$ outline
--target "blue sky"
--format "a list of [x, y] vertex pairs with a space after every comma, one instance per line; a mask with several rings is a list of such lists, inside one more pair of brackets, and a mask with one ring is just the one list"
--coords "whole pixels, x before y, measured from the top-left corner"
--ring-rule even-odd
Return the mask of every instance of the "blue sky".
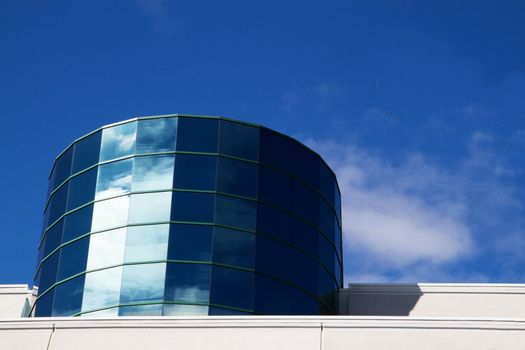
[[137, 116], [176, 113], [221, 115], [258, 123], [297, 137], [324, 155], [338, 175], [344, 198], [345, 282], [525, 282], [525, 1], [164, 1], [160, 0], [96, 1], [39, 1], [7, 0], [0, 3], [0, 116], [2, 124], [0, 143], [3, 157], [0, 187], [4, 197], [1, 206], [0, 283], [31, 283], [49, 170], [56, 155], [72, 140], [101, 125]]

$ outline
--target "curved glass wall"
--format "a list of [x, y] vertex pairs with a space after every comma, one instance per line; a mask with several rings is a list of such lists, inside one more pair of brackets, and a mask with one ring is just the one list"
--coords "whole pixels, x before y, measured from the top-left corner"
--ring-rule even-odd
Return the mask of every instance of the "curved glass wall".
[[33, 316], [175, 315], [286, 314], [335, 314], [335, 291], [342, 286], [342, 267], [340, 193], [333, 173], [318, 155], [293, 139], [263, 127], [222, 118], [173, 115], [141, 118], [104, 127], [74, 142], [56, 160], [49, 179], [49, 192], [44, 214], [44, 227], [39, 248], [39, 261], [35, 278], [39, 290]]

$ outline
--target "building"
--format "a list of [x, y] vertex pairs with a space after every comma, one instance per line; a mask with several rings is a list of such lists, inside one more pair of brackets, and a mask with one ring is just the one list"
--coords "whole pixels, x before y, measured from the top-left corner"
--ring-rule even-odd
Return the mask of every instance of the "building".
[[238, 315], [295, 315], [336, 314], [335, 294], [342, 285], [342, 266], [340, 196], [335, 176], [320, 156], [294, 139], [263, 127], [223, 118], [169, 115], [134, 119], [103, 127], [75, 141], [58, 156], [51, 172], [35, 284], [39, 288], [33, 314], [37, 316], [101, 316]]

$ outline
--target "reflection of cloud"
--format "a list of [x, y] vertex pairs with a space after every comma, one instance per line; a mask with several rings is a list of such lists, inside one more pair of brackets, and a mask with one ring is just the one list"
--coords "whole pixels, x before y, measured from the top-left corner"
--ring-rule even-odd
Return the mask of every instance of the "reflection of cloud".
[[174, 293], [173, 300], [180, 301], [198, 301], [207, 300], [209, 297], [209, 289], [202, 289], [195, 285], [182, 285], [174, 288]]
[[122, 267], [113, 268], [99, 271], [86, 274], [83, 300], [82, 301], [82, 311], [109, 306], [118, 305], [120, 298], [120, 291], [122, 271]]
[[131, 199], [129, 213], [129, 223], [145, 223], [152, 222], [167, 221], [170, 219], [171, 197], [171, 191], [169, 192], [164, 192], [141, 194], [136, 194], [131, 196]]
[[96, 194], [95, 199], [99, 199], [106, 198], [129, 192], [130, 190], [132, 178], [132, 160], [130, 159], [114, 162], [102, 165], [99, 168], [97, 182]]
[[90, 238], [87, 266], [88, 270], [106, 267], [108, 266], [122, 264], [123, 260], [126, 237], [126, 231], [125, 227], [120, 229], [114, 230], [91, 235]]
[[133, 179], [132, 190], [135, 191], [156, 190], [165, 189], [171, 189], [173, 186], [174, 156], [162, 156], [160, 157], [141, 157], [135, 158], [133, 168]]
[[150, 300], [159, 300], [163, 299], [164, 293], [164, 282], [166, 271], [166, 263], [161, 263], [159, 264], [129, 265], [124, 267], [122, 282], [121, 303], [132, 302], [136, 302]]
[[92, 226], [92, 231], [96, 231], [121, 226], [126, 225], [128, 216], [129, 196], [119, 197], [94, 203]]

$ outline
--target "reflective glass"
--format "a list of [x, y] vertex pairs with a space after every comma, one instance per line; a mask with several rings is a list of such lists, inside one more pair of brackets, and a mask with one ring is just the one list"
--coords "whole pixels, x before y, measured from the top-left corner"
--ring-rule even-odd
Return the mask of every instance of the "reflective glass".
[[59, 258], [59, 252], [57, 251], [47, 259], [44, 262], [43, 260], [40, 275], [39, 286], [39, 294], [43, 293], [56, 282], [56, 278], [58, 266]]
[[257, 206], [256, 202], [225, 196], [217, 195], [216, 199], [215, 218], [216, 223], [222, 225], [250, 230], [256, 230], [256, 214]]
[[99, 159], [100, 147], [102, 131], [99, 131], [95, 133], [86, 137], [75, 143], [74, 150], [72, 169], [72, 175], [91, 166], [97, 163]]
[[329, 238], [329, 240], [335, 243], [335, 235], [336, 221], [336, 217], [334, 212], [322, 198], [319, 198], [319, 225], [324, 234]]
[[318, 255], [318, 241], [319, 231], [315, 228], [307, 224], [303, 221], [297, 218], [292, 218], [292, 238], [291, 240], [293, 244], [304, 250], [316, 258]]
[[257, 165], [252, 163], [245, 162], [227, 158], [219, 157], [219, 161], [217, 183], [217, 190], [223, 192], [250, 197], [256, 197], [257, 189]]
[[167, 256], [167, 251], [169, 235], [169, 224], [160, 224], [162, 225], [128, 226], [126, 236], [124, 262], [150, 261], [159, 260], [165, 260]]
[[260, 162], [267, 164], [278, 169], [290, 172], [291, 171], [292, 157], [292, 151], [293, 141], [289, 138], [263, 127], [260, 133], [260, 153], [259, 158]]
[[210, 265], [202, 264], [167, 263], [165, 299], [167, 301], [172, 301], [196, 303], [206, 303], [209, 301], [210, 279]]
[[253, 313], [251, 312], [245, 312], [238, 310], [231, 309], [218, 307], [210, 306], [209, 309], [209, 314], [210, 316], [217, 315], [226, 315], [230, 316], [239, 315], [250, 315]]
[[69, 189], [67, 205], [67, 210], [71, 210], [91, 201], [94, 199], [95, 189], [97, 181], [97, 167], [74, 177], [70, 179], [69, 184]]
[[340, 226], [342, 222], [341, 219], [341, 197], [339, 191], [337, 187], [337, 184], [335, 184], [335, 204], [334, 206], [336, 210], [336, 214], [338, 218], [340, 224]]
[[53, 306], [52, 316], [71, 316], [81, 311], [83, 291], [85, 275], [81, 275], [66, 282], [62, 283], [55, 287], [55, 298]]
[[61, 183], [69, 177], [71, 173], [71, 166], [73, 150], [73, 147], [69, 147], [56, 161], [55, 165], [54, 174], [54, 188], [58, 187]]
[[318, 202], [320, 197], [318, 193], [314, 192], [313, 190], [298, 182], [294, 180], [294, 189], [293, 202], [294, 212], [302, 217], [312, 224], [317, 225], [319, 220], [318, 207], [319, 207]]
[[68, 194], [68, 187], [69, 183], [65, 183], [64, 185], [59, 188], [56, 192], [54, 192], [50, 200], [49, 206], [49, 220], [48, 220], [50, 224], [56, 221], [60, 216], [64, 214], [66, 207], [67, 198]]
[[219, 120], [200, 118], [190, 118], [178, 117], [177, 151], [209, 152], [212, 153], [217, 153], [218, 131]]
[[256, 271], [260, 272], [285, 280], [289, 280], [290, 276], [290, 267], [291, 263], [290, 258], [290, 252], [291, 248], [283, 244], [261, 236], [256, 236], [256, 242], [255, 267]]
[[81, 314], [81, 317], [86, 318], [110, 318], [114, 317], [118, 315], [118, 307], [112, 307], [114, 308], [110, 308], [92, 312], [89, 312]]
[[265, 315], [286, 315], [290, 314], [290, 289], [293, 288], [284, 283], [259, 275], [255, 275], [254, 304], [254, 309], [255, 313]]
[[162, 301], [164, 294], [164, 283], [166, 272], [166, 263], [157, 263], [155, 264], [148, 264], [128, 265], [123, 267], [123, 273], [120, 300], [121, 305], [122, 304], [137, 302]]
[[89, 241], [89, 237], [87, 237], [64, 246], [60, 250], [60, 260], [59, 264], [57, 281], [59, 281], [76, 274], [82, 272], [86, 270], [86, 264], [88, 253]]
[[93, 215], [92, 230], [95, 231], [104, 230], [126, 225], [127, 224], [129, 200], [129, 196], [124, 196], [98, 202], [94, 203]]
[[214, 212], [214, 195], [207, 193], [179, 192], [173, 192], [171, 218], [175, 221], [208, 222], [209, 223], [213, 222]]
[[220, 120], [220, 130], [219, 153], [247, 159], [256, 160], [258, 159], [259, 129], [256, 127], [224, 120]]
[[321, 161], [320, 164], [320, 190], [324, 197], [332, 207], [335, 203], [335, 188], [334, 183], [335, 181], [334, 176], [328, 167], [325, 163]]
[[103, 129], [102, 135], [100, 157], [100, 161], [103, 161], [113, 159], [130, 155], [134, 152], [136, 135], [136, 122], [132, 122], [123, 124]]
[[118, 316], [162, 316], [163, 306], [162, 304], [155, 304], [151, 305], [146, 305], [120, 306]]
[[177, 154], [175, 164], [174, 187], [181, 189], [215, 190], [215, 186], [217, 169], [217, 156], [193, 155]]
[[211, 261], [212, 239], [213, 226], [201, 225], [171, 224], [168, 252], [168, 259], [178, 260], [201, 261]]
[[51, 253], [55, 249], [61, 244], [62, 239], [63, 225], [64, 221], [65, 220], [61, 219], [47, 231], [46, 236], [44, 243], [44, 257]]
[[194, 305], [174, 304], [165, 304], [164, 306], [163, 315], [166, 316], [207, 316], [209, 307], [207, 306]]
[[85, 281], [84, 294], [82, 302], [82, 312], [95, 309], [118, 305], [120, 297], [120, 290], [122, 275], [122, 266], [113, 268], [97, 271], [86, 274]]
[[288, 242], [291, 241], [291, 234], [292, 230], [291, 223], [292, 216], [284, 211], [259, 203], [258, 208], [257, 231]]
[[138, 157], [134, 159], [133, 166], [132, 187], [132, 191], [143, 191], [154, 190], [171, 189], [173, 182], [174, 160], [174, 156], [152, 156], [148, 157]]
[[224, 264], [249, 268], [254, 268], [255, 246], [255, 235], [250, 233], [234, 230], [218, 227], [214, 227], [213, 246], [213, 261]]
[[334, 273], [334, 267], [335, 269], [333, 262], [335, 254], [335, 251], [333, 247], [325, 238], [320, 235], [319, 236], [318, 242], [319, 254], [319, 258], [324, 265], [328, 268], [330, 272]]
[[112, 197], [129, 192], [131, 188], [133, 159], [126, 159], [124, 160], [104, 164], [99, 167], [95, 199], [100, 199]]
[[259, 166], [259, 175], [258, 184], [259, 188], [258, 195], [259, 200], [275, 205], [284, 209], [291, 210], [293, 209], [292, 200], [293, 179], [289, 176], [275, 171], [262, 166]]
[[245, 271], [227, 268], [217, 266], [213, 266], [212, 269], [211, 281], [210, 302], [214, 304], [231, 306], [246, 309], [253, 309], [253, 302], [254, 272]]
[[63, 243], [67, 242], [91, 231], [91, 223], [93, 211], [93, 205], [89, 205], [82, 208], [74, 211], [67, 215], [64, 220], [64, 228], [62, 242]]
[[320, 296], [322, 296], [337, 289], [337, 287], [333, 278], [324, 268], [319, 265], [318, 266], [318, 291]]
[[291, 314], [296, 315], [314, 315], [318, 313], [319, 305], [319, 301], [308, 295], [296, 288], [290, 288], [290, 310]]
[[315, 188], [319, 188], [319, 169], [320, 159], [318, 155], [309, 150], [304, 146], [298, 143], [294, 143], [292, 152], [293, 156], [292, 167], [292, 172], [304, 181], [308, 183]]
[[123, 228], [90, 235], [90, 241], [87, 265], [87, 270], [92, 270], [122, 264], [124, 257], [124, 253], [126, 237], [126, 229]]
[[131, 195], [129, 207], [129, 215], [128, 224], [170, 221], [171, 198], [172, 192], [169, 192], [162, 192], [139, 194]]
[[40, 290], [39, 296], [40, 295], [42, 295], [37, 301], [36, 302], [35, 317], [44, 317], [52, 315], [52, 311], [54, 295], [54, 287], [53, 289], [44, 295], [41, 294], [44, 291]]
[[174, 151], [177, 131], [177, 118], [159, 118], [157, 119], [153, 119], [139, 120], [137, 130], [136, 153], [139, 154], [145, 153], [164, 152]]
[[301, 287], [311, 293], [317, 296], [317, 275], [318, 263], [317, 261], [294, 249], [289, 251], [290, 256], [289, 259], [291, 264], [290, 268], [291, 272], [291, 281], [295, 284]]

